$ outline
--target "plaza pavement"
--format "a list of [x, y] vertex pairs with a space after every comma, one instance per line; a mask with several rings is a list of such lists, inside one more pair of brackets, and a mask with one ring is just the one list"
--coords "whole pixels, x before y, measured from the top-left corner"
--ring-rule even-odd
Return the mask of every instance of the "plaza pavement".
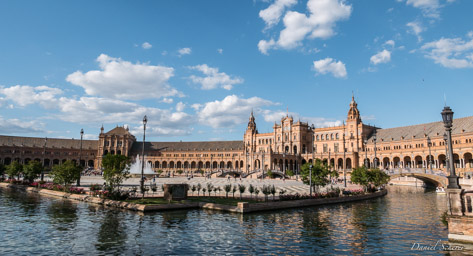
[[[246, 192], [242, 195], [250, 195], [248, 188], [250, 184], [256, 187], [261, 191], [263, 185], [274, 185], [278, 192], [282, 189], [286, 190], [286, 194], [293, 194], [297, 193], [302, 194], [309, 194], [309, 186], [302, 183], [300, 179], [298, 181], [286, 179], [287, 180], [275, 179], [246, 179], [232, 178], [228, 180], [227, 178], [212, 178], [196, 177], [189, 179], [185, 177], [174, 177], [170, 178], [156, 178], [155, 181], [157, 183], [158, 191], [162, 193], [161, 186], [163, 184], [177, 184], [186, 183], [192, 186], [200, 183], [203, 189], [207, 187], [207, 183], [211, 183], [215, 187], [220, 187], [221, 189], [220, 193], [217, 192], [217, 195], [225, 195], [224, 185], [229, 184], [236, 185], [241, 184], [246, 186]], [[93, 184], [103, 184], [105, 180], [100, 176], [81, 176], [81, 185], [87, 187]], [[125, 187], [139, 186], [140, 178], [129, 178], [122, 184]], [[347, 189], [359, 189], [361, 186], [347, 183]], [[333, 188], [338, 187], [343, 188], [343, 183], [333, 184]], [[148, 187], [151, 183], [152, 179], [148, 179], [145, 183]], [[239, 196], [239, 191], [234, 193]], [[329, 184], [325, 189], [331, 186]], [[210, 195], [214, 195], [213, 191]], [[260, 197], [262, 194], [260, 191]]]

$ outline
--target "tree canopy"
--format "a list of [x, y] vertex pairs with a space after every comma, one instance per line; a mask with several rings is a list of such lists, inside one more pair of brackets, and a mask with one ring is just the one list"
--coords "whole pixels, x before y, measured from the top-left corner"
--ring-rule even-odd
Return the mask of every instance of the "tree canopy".
[[[329, 184], [330, 180], [329, 181], [329, 176], [337, 177], [338, 173], [335, 171], [330, 171], [328, 167], [328, 166], [323, 163], [318, 159], [317, 158], [314, 165], [313, 163], [312, 170], [312, 186], [316, 187], [317, 189], [326, 185]], [[310, 167], [311, 163], [307, 163], [301, 166], [301, 174], [303, 183], [306, 184], [310, 184]]]
[[129, 172], [129, 158], [123, 155], [114, 155], [108, 154], [102, 158], [102, 162], [103, 172], [103, 176], [106, 183], [107, 187], [110, 191], [115, 191], [122, 184], [124, 180], [128, 178]]
[[29, 180], [27, 181], [32, 182], [37, 178], [38, 178], [42, 171], [43, 171], [43, 167], [41, 163], [37, 161], [30, 161], [29, 163], [23, 166], [23, 171], [24, 179]]
[[68, 187], [79, 178], [80, 174], [82, 168], [73, 162], [69, 160], [68, 160], [61, 164], [62, 165], [57, 165], [53, 166], [52, 171], [50, 174], [53, 178], [53, 182], [55, 183], [64, 185], [65, 189]]
[[9, 165], [8, 165], [6, 169], [6, 173], [7, 173], [10, 179], [12, 179], [16, 176], [17, 176], [19, 180], [19, 175], [21, 174], [23, 170], [23, 166], [18, 161], [14, 161]]
[[372, 169], [370, 170], [363, 166], [354, 169], [351, 174], [351, 181], [356, 184], [363, 186], [366, 190], [370, 184], [375, 185], [373, 186], [378, 187], [380, 186], [388, 183], [390, 178], [389, 175], [378, 169]]

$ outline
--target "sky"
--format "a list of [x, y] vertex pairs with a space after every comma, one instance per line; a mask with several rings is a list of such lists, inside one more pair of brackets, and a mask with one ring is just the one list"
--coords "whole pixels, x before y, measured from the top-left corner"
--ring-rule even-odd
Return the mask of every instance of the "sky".
[[0, 7], [0, 135], [65, 138], [80, 138], [80, 128], [84, 129], [86, 139], [97, 139], [102, 125], [106, 131], [125, 124], [140, 141], [143, 133], [142, 117], [147, 114], [146, 138], [153, 141], [182, 141], [242, 140], [251, 111], [255, 114], [259, 133], [271, 132], [273, 124], [288, 114], [299, 120], [320, 127], [340, 125], [346, 118], [351, 98], [354, 93], [364, 123], [386, 128], [440, 121], [442, 108], [447, 104], [454, 110], [456, 117], [472, 116], [473, 50], [473, 0], [242, 0], [116, 1], [45, 1], [2, 0]]

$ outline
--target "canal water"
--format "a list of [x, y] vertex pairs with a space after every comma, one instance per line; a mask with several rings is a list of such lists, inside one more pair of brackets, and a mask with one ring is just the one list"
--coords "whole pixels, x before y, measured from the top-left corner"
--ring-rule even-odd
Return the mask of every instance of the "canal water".
[[257, 255], [264, 254], [287, 255], [349, 255], [372, 254], [394, 255], [417, 254], [445, 254], [439, 245], [432, 251], [411, 250], [424, 246], [435, 246], [436, 242], [445, 243], [447, 239], [447, 230], [440, 220], [440, 216], [446, 209], [446, 195], [438, 195], [434, 192], [425, 192], [422, 188], [390, 186], [388, 195], [382, 198], [354, 203], [256, 213], [244, 215], [201, 210], [174, 211], [144, 214], [101, 207], [90, 204], [37, 195], [10, 189], [0, 189], [0, 234], [1, 240], [0, 255], [43, 255], [72, 254], [95, 255], [105, 254], [144, 255], [181, 254], [185, 255], [208, 254], [230, 254]]

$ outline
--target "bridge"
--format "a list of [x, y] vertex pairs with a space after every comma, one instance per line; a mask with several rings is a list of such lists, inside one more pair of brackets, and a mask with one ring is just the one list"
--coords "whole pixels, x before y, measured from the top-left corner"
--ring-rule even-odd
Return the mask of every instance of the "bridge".
[[385, 171], [389, 176], [393, 179], [401, 177], [413, 177], [428, 183], [435, 185], [436, 187], [440, 186], [446, 188], [448, 184], [448, 180], [444, 173], [440, 172], [435, 172], [432, 170], [426, 170], [418, 168], [396, 168], [398, 169], [393, 169]]

